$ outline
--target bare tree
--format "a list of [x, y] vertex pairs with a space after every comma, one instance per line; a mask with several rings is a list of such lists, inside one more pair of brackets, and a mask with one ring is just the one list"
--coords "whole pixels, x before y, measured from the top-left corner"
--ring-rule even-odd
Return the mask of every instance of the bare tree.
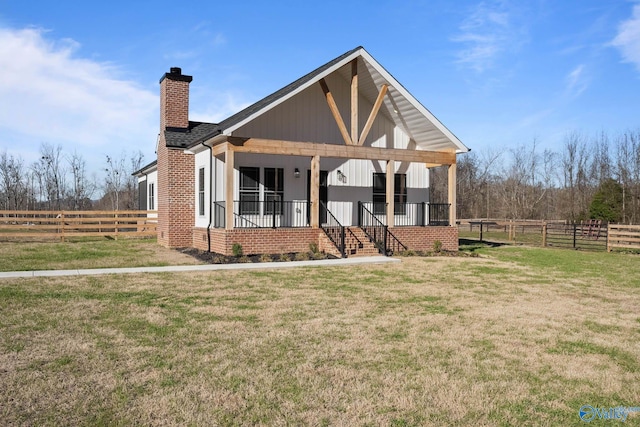
[[27, 190], [28, 183], [23, 160], [13, 156], [4, 151], [0, 156], [0, 202], [3, 209], [11, 210], [26, 209], [29, 201], [29, 193]]
[[42, 143], [40, 150], [41, 158], [32, 168], [38, 174], [42, 190], [48, 204], [48, 209], [60, 210], [63, 206], [63, 202], [66, 195], [66, 172], [62, 160], [62, 147], [59, 145], [55, 146], [47, 143]]
[[137, 205], [137, 181], [131, 174], [141, 167], [144, 156], [140, 151], [136, 151], [128, 159], [125, 151], [117, 158], [106, 155], [107, 166], [105, 169], [106, 174], [105, 183], [105, 195], [111, 199], [113, 209], [118, 210], [121, 208], [128, 209], [136, 209]]
[[86, 163], [82, 156], [75, 151], [67, 160], [71, 171], [71, 177], [70, 198], [69, 203], [74, 210], [90, 209], [91, 201], [90, 199], [95, 191], [95, 181], [88, 178], [86, 171]]

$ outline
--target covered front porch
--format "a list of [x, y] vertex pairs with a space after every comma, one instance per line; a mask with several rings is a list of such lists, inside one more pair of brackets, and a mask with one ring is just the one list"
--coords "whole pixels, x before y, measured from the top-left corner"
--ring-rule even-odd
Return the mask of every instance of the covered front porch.
[[[276, 253], [295, 246], [299, 252], [307, 250], [310, 243], [315, 243], [324, 250], [340, 256], [356, 255], [372, 244], [377, 253], [388, 254], [409, 249], [431, 250], [434, 240], [447, 241], [446, 249], [457, 250], [457, 235], [452, 239], [450, 225], [455, 223], [455, 153], [310, 143], [231, 138], [212, 147], [211, 153], [218, 165], [215, 177], [220, 186], [211, 196], [211, 218], [206, 230], [207, 249], [226, 254], [233, 243], [241, 244], [245, 253]], [[440, 165], [449, 161], [449, 199], [445, 203], [428, 201], [428, 179], [423, 181], [423, 188], [407, 187], [407, 172], [410, 164], [428, 174], [427, 166]], [[368, 182], [343, 186], [349, 178], [344, 171], [365, 170]], [[197, 226], [194, 235], [194, 244], [200, 243]], [[348, 162], [361, 162], [350, 170]], [[218, 246], [211, 243], [217, 240], [222, 243]]]

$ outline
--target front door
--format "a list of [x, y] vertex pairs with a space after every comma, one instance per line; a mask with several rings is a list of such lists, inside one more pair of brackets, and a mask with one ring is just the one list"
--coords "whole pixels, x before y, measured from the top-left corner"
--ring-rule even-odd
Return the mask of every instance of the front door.
[[[321, 170], [319, 178], [319, 201], [326, 206], [328, 202], [328, 171]], [[311, 207], [310, 198], [311, 171], [307, 169], [307, 218], [310, 224], [310, 205]], [[319, 212], [319, 220], [320, 224], [326, 223], [326, 212], [322, 208]], [[319, 210], [319, 206], [315, 208]]]

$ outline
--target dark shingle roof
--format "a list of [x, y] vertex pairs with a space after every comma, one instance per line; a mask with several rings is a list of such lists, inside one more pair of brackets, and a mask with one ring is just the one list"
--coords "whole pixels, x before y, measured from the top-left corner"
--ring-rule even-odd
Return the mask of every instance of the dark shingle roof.
[[287, 95], [306, 83], [312, 80], [322, 73], [363, 47], [359, 46], [330, 61], [313, 71], [257, 102], [235, 114], [220, 122], [220, 129], [226, 129], [240, 122], [266, 106]]
[[139, 176], [144, 175], [149, 172], [149, 169], [154, 169], [157, 165], [157, 159], [144, 166], [130, 175], [135, 176]]
[[[239, 123], [270, 104], [294, 91], [355, 52], [363, 47], [360, 46], [347, 52], [332, 60], [277, 91], [271, 94], [231, 116], [223, 120], [218, 124], [190, 122], [190, 130], [168, 128], [165, 132], [166, 141], [168, 147], [182, 148], [190, 148], [220, 133], [226, 129]], [[191, 130], [192, 123], [196, 126]]]
[[218, 133], [220, 128], [217, 124], [212, 123], [196, 122], [190, 121], [188, 129], [167, 127], [165, 130], [166, 147], [177, 148], [189, 148], [212, 136], [214, 136]]

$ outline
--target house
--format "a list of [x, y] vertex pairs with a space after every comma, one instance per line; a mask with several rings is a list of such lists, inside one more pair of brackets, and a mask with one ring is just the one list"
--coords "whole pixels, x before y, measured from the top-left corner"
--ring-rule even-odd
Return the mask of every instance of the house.
[[[234, 243], [242, 245], [244, 253], [277, 253], [306, 251], [313, 242], [322, 250], [342, 256], [413, 249], [429, 251], [438, 240], [444, 249], [457, 250], [458, 236], [455, 225], [456, 199], [456, 154], [469, 151], [466, 146], [422, 105], [361, 46], [347, 52], [252, 105], [218, 123], [189, 121], [189, 87], [193, 77], [182, 74], [181, 68], [173, 68], [160, 79], [160, 132], [157, 142], [157, 160], [136, 172], [140, 187], [141, 208], [157, 210], [159, 244], [169, 247], [192, 247], [223, 254], [231, 254]], [[429, 167], [448, 165], [448, 201], [429, 201]]]

